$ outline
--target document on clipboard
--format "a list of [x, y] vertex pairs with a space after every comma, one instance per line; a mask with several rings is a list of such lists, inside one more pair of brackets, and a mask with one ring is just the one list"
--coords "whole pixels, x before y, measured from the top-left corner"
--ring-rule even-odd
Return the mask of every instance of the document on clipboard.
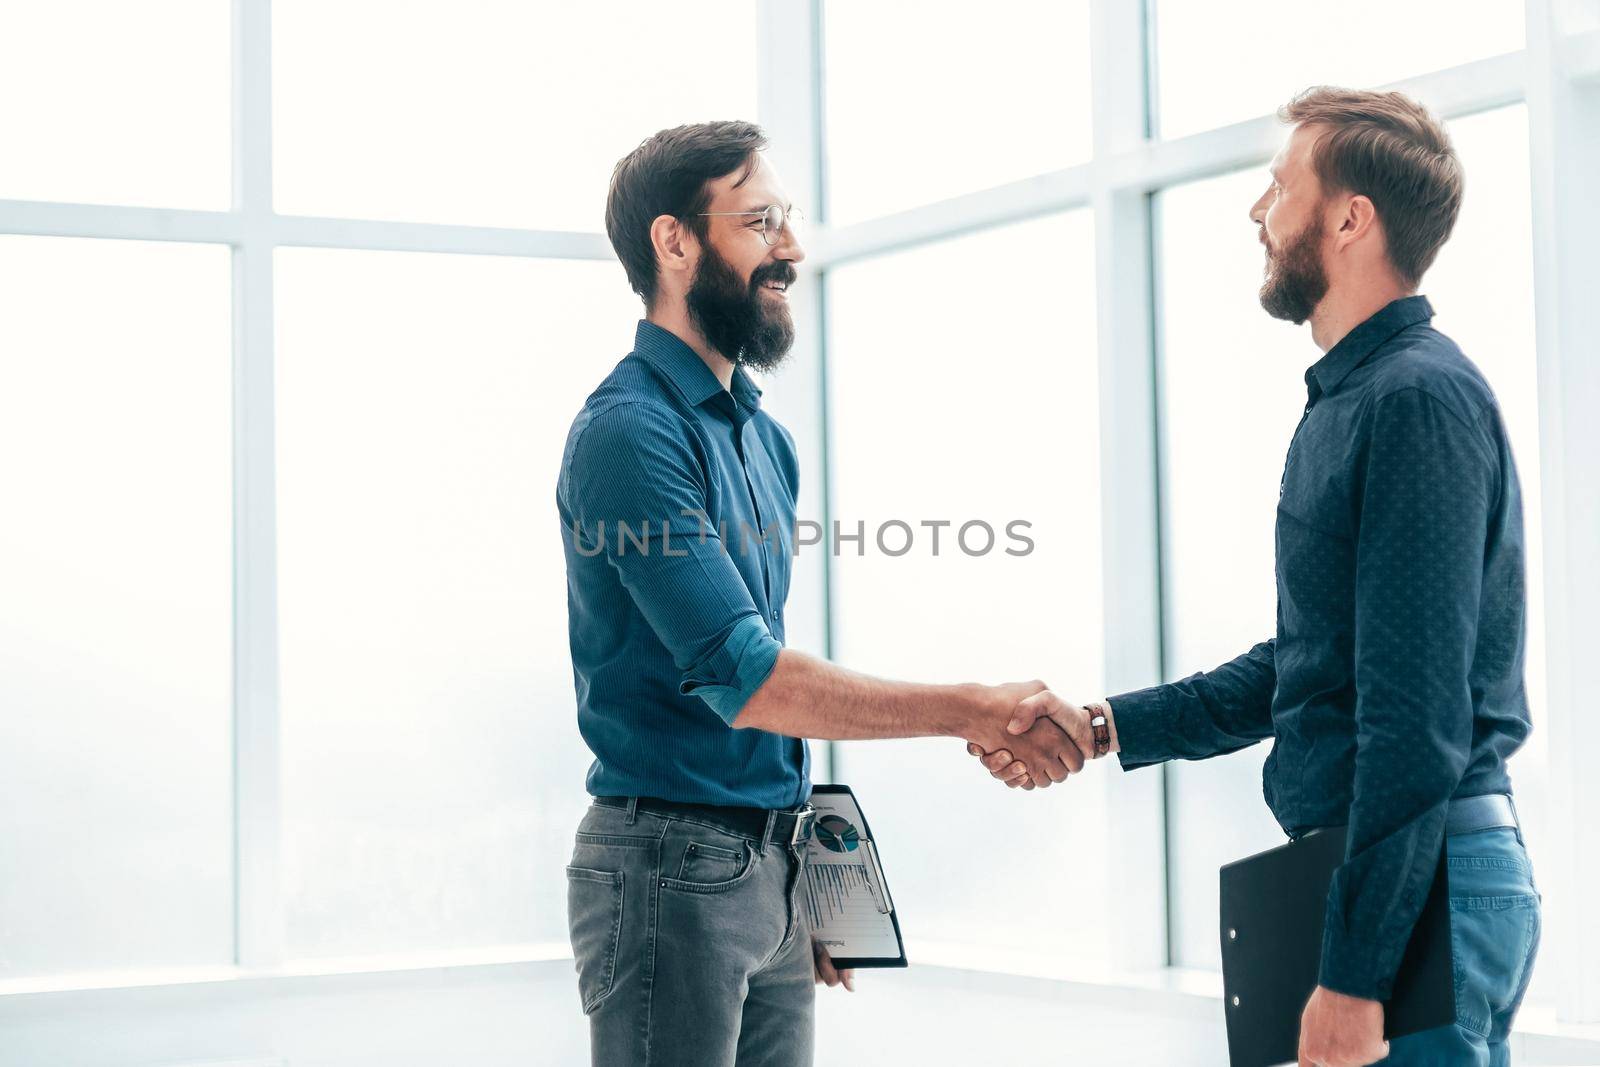
[[844, 785], [815, 785], [810, 801], [817, 814], [808, 847], [806, 895], [813, 938], [827, 949], [836, 968], [904, 967], [908, 966], [897, 916], [886, 882], [876, 843], [852, 791]]

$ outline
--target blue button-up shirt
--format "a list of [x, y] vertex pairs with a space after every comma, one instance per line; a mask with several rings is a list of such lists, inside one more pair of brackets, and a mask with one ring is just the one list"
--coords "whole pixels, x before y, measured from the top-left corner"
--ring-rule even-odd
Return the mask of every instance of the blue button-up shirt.
[[1263, 776], [1266, 801], [1288, 834], [1348, 823], [1347, 857], [1329, 889], [1321, 970], [1322, 985], [1355, 996], [1385, 1000], [1436, 869], [1450, 799], [1511, 790], [1505, 763], [1531, 730], [1523, 679], [1525, 591], [1523, 523], [1518, 479], [1498, 404], [1482, 375], [1451, 340], [1432, 328], [1429, 302], [1420, 296], [1395, 300], [1348, 334], [1307, 371], [1307, 409], [1290, 447], [1280, 490], [1276, 530], [1277, 636], [1211, 672], [1111, 699], [1125, 769], [1175, 758], [1202, 759], [1275, 737]]
[[733, 729], [731, 723], [772, 670], [784, 641], [783, 607], [789, 589], [798, 487], [798, 459], [790, 434], [760, 407], [760, 388], [738, 367], [728, 390], [690, 346], [665, 329], [641, 320], [633, 349], [591, 394], [569, 430], [556, 489], [568, 578], [569, 631], [580, 731], [595, 757], [586, 782], [593, 795], [646, 796], [681, 802], [774, 808], [794, 806], [809, 797], [809, 753], [805, 741], [753, 729]]

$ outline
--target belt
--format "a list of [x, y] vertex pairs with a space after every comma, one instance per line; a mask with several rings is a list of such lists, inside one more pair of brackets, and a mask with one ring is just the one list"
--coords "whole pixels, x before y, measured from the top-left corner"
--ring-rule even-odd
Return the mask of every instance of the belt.
[[[1445, 830], [1447, 836], [1505, 827], [1521, 830], [1513, 800], [1509, 794], [1495, 793], [1450, 800], [1447, 812]], [[1329, 830], [1346, 830], [1344, 826], [1332, 827], [1317, 827], [1290, 836], [1296, 840]]]
[[1494, 793], [1451, 800], [1448, 808], [1445, 829], [1447, 836], [1503, 827], [1521, 829], [1512, 797], [1508, 794]]
[[638, 810], [670, 818], [689, 818], [703, 821], [759, 842], [774, 841], [793, 847], [811, 839], [816, 813], [809, 804], [797, 810], [771, 810], [753, 807], [695, 804], [644, 797], [599, 796], [594, 798], [595, 805], [624, 809], [635, 801]]

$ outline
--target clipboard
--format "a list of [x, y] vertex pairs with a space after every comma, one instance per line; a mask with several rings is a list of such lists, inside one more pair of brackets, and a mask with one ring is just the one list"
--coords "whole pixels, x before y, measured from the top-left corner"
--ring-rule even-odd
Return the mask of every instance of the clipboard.
[[[1345, 858], [1347, 829], [1340, 827], [1314, 831], [1287, 844], [1220, 868], [1220, 908], [1224, 995], [1230, 1062], [1234, 1067], [1260, 1067], [1297, 1061], [1299, 1024], [1304, 1005], [1318, 983], [1327, 896], [1333, 875]], [[1445, 846], [1441, 850], [1432, 884], [1397, 973], [1393, 996], [1384, 1006], [1386, 1040], [1455, 1023], [1455, 999]]]
[[813, 938], [827, 948], [835, 968], [887, 968], [908, 966], [898, 918], [887, 883], [877, 845], [851, 788], [843, 785], [816, 785], [809, 800], [817, 813], [811, 840], [807, 843], [806, 900]]

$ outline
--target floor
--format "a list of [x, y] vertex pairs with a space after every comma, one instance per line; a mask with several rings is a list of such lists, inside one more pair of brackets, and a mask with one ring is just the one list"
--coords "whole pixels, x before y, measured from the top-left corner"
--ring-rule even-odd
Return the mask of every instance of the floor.
[[[586, 1036], [568, 963], [543, 963], [385, 974], [240, 981], [73, 994], [33, 994], [0, 998], [0, 1067], [561, 1067], [587, 1064]], [[1219, 1065], [1227, 1063], [1219, 1006], [1209, 997], [1086, 986], [921, 966], [913, 970], [864, 974], [855, 993], [819, 989], [817, 1063], [952, 1065], [1016, 1062], [1086, 1065]], [[1600, 1056], [1577, 1049], [1544, 1063], [1600, 1063]]]
[[[41, 994], [0, 999], [0, 1067], [439, 1067], [560, 1067], [587, 1064], [587, 1042], [568, 962], [435, 971], [409, 975], [359, 975], [198, 985], [84, 994]], [[819, 989], [818, 1063], [931, 1064], [989, 1063], [1021, 1057], [1032, 1063], [1221, 1064], [1222, 1028], [1202, 1003], [1192, 1017], [1149, 1018], [1149, 1013], [1067, 998], [1055, 984], [932, 968], [864, 974], [855, 993]]]

